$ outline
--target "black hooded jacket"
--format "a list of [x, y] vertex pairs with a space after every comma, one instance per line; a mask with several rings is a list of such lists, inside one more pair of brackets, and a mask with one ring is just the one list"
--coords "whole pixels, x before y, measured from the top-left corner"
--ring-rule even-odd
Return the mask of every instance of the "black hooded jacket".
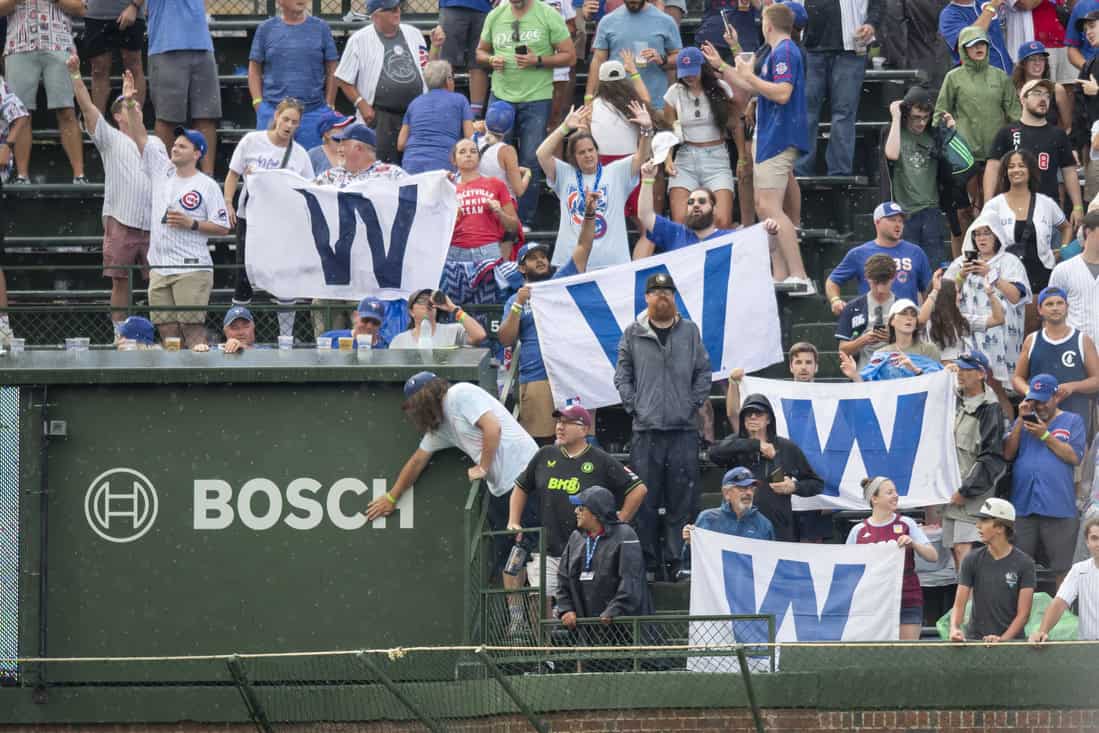
[[[771, 489], [768, 478], [777, 468], [781, 468], [786, 476], [797, 479], [796, 495], [806, 497], [820, 494], [824, 487], [823, 481], [813, 470], [801, 449], [792, 441], [776, 435], [774, 411], [768, 399], [760, 394], [752, 394], [745, 399], [740, 410], [739, 433], [727, 437], [710, 449], [709, 456], [713, 462], [726, 468], [741, 466], [747, 467], [762, 484], [757, 490], [754, 503], [773, 524], [777, 541], [794, 541], [798, 539], [790, 495], [778, 494]], [[752, 411], [766, 411], [769, 417], [768, 440], [775, 448], [774, 459], [766, 459], [760, 451], [760, 440], [749, 438], [745, 425], [745, 412]]]

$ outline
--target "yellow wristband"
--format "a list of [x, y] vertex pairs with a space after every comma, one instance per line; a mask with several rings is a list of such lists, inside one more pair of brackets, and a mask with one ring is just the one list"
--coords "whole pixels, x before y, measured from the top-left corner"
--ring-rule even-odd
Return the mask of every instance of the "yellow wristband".
[[397, 501], [389, 492], [385, 492], [384, 496], [391, 504], [395, 506], [397, 502]]
[[642, 178], [641, 183], [645, 185], [652, 185], [654, 184], [656, 179], [654, 178]]
[[461, 323], [465, 318], [467, 314], [460, 308], [455, 312], [455, 318], [458, 323]]
[[724, 71], [728, 66], [727, 62], [722, 61], [717, 70], [719, 73]]
[[518, 314], [522, 314], [523, 310], [523, 306], [522, 306], [517, 303], [513, 303], [511, 307], [511, 312]]
[[641, 78], [641, 76], [640, 72], [635, 72], [629, 75], [631, 79], [636, 79]]
[[1047, 430], [1039, 439], [1044, 442], [1048, 440], [1049, 439], [1051, 435], [1050, 431]]
[[259, 106], [262, 102], [263, 101], [262, 97], [252, 98], [252, 106], [255, 108]]
[[1084, 208], [1082, 204], [1078, 205], [1074, 205], [1072, 210], [1075, 211], [1084, 211]]
[[71, 78], [74, 80], [82, 80], [82, 76], [78, 73], [74, 73], [76, 74], [71, 74]]
[[832, 296], [834, 297], [830, 298], [830, 303], [834, 303], [842, 300], [842, 298], [838, 296]]
[[573, 129], [566, 124], [562, 123], [556, 131], [563, 136], [568, 136]]
[[589, 94], [585, 94], [584, 99], [585, 103], [589, 102], [593, 99], [593, 95]]

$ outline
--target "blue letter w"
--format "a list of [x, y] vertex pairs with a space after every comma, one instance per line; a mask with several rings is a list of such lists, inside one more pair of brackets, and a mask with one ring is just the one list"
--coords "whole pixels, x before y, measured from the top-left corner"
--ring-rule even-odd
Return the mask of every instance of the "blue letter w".
[[410, 230], [416, 214], [418, 186], [400, 186], [397, 211], [391, 228], [388, 252], [375, 208], [372, 202], [362, 194], [340, 192], [338, 198], [339, 235], [333, 248], [330, 244], [330, 230], [322, 210], [314, 195], [308, 191], [296, 189], [305, 199], [309, 210], [314, 243], [320, 257], [325, 281], [329, 285], [351, 285], [351, 252], [356, 230], [356, 216], [363, 221], [372, 257], [374, 275], [380, 288], [401, 288], [403, 262]]
[[[700, 324], [702, 341], [715, 371], [722, 361], [725, 336], [726, 304], [730, 276], [732, 246], [714, 248], [705, 253], [702, 320]], [[617, 351], [623, 330], [619, 325], [598, 284], [594, 280], [566, 287], [569, 293], [612, 366], [617, 364]], [[649, 276], [661, 272], [667, 273], [667, 268], [663, 265], [639, 269], [635, 273], [633, 313], [639, 313], [647, 307], [644, 298], [645, 282]], [[677, 291], [676, 300], [679, 316], [693, 321]]]
[[885, 446], [879, 422], [870, 399], [848, 399], [840, 400], [825, 448], [821, 451], [812, 401], [783, 399], [782, 404], [790, 440], [799, 446], [814, 469], [826, 483], [825, 494], [838, 497], [838, 487], [848, 462], [853, 445], [856, 441], [868, 475], [888, 475], [895, 483], [899, 495], [904, 496], [908, 493], [914, 463], [919, 445], [927, 396], [925, 392], [898, 396], [890, 449]]
[[[793, 608], [797, 641], [841, 641], [850, 612], [853, 594], [865, 571], [864, 564], [836, 564], [823, 611], [818, 615], [816, 597], [809, 564], [803, 561], [778, 560], [762, 604], [756, 607], [753, 556], [724, 549], [722, 556], [726, 597], [731, 614], [765, 614], [774, 616], [776, 632], [781, 627], [788, 609]], [[747, 643], [767, 641], [766, 627], [760, 622], [734, 622], [734, 633], [738, 642]]]

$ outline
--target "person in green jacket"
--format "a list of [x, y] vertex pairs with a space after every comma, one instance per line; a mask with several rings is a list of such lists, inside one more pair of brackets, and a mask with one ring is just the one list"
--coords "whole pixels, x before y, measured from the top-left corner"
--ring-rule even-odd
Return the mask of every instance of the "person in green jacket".
[[974, 212], [958, 211], [962, 232], [966, 231], [983, 205], [980, 183], [986, 158], [996, 134], [1003, 125], [1018, 119], [1021, 113], [1021, 106], [1011, 78], [1000, 69], [991, 65], [988, 60], [989, 40], [986, 31], [976, 26], [969, 26], [961, 31], [958, 38], [958, 51], [962, 62], [946, 75], [935, 106], [936, 124], [949, 124], [953, 119], [959, 134], [969, 146], [975, 160], [980, 161], [980, 171], [970, 179], [967, 187]]

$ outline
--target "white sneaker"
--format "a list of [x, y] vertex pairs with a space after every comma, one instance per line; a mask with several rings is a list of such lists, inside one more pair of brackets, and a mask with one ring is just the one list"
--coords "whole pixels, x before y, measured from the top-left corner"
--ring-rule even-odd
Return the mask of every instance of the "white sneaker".
[[808, 278], [799, 278], [795, 276], [789, 276], [782, 282], [786, 285], [799, 286], [804, 286], [805, 290], [787, 292], [789, 297], [809, 297], [817, 294], [817, 290], [812, 279]]

